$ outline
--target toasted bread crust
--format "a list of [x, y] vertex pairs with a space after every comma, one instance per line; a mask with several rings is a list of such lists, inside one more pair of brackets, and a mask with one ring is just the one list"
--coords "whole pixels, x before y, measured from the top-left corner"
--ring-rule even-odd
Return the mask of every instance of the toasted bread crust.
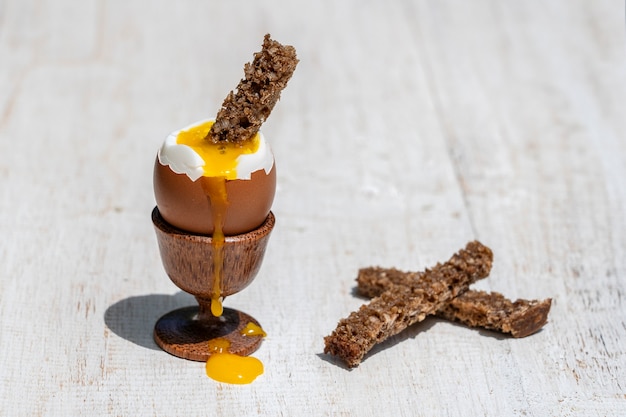
[[467, 290], [470, 284], [487, 276], [491, 270], [493, 255], [490, 249], [475, 240], [445, 262], [425, 271], [419, 280], [412, 282], [410, 286], [392, 284], [383, 292], [374, 298], [370, 302], [340, 321], [334, 331], [325, 338], [325, 353], [338, 356], [350, 367], [357, 367], [363, 358], [375, 345], [400, 332], [409, 326], [440, 310], [451, 300]]
[[225, 142], [236, 143], [241, 143], [253, 137], [270, 114], [296, 68], [298, 61], [295, 48], [291, 46], [285, 46], [274, 40], [267, 34], [264, 39], [261, 51], [256, 53], [252, 62], [245, 64], [244, 71], [245, 77], [239, 83], [235, 91], [231, 91], [224, 101], [217, 115], [216, 120], [205, 139], [217, 144]]
[[[510, 300], [500, 293], [469, 290], [452, 300], [436, 313], [440, 317], [459, 322], [471, 327], [478, 327], [510, 334], [516, 338], [526, 337], [538, 331], [545, 325], [551, 305], [551, 299], [537, 300], [529, 300], [519, 299], [515, 301]], [[368, 267], [360, 270], [357, 279], [357, 288], [359, 293], [370, 298], [378, 296], [392, 286], [397, 285], [410, 287], [413, 283], [421, 278], [424, 273], [412, 272], [405, 272], [392, 268]]]

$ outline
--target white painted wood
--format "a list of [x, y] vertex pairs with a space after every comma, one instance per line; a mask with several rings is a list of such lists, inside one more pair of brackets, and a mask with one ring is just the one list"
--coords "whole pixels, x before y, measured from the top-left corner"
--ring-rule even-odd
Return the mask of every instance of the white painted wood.
[[[0, 0], [0, 416], [114, 415], [411, 416], [620, 416], [626, 411], [626, 155], [624, 5], [622, 1], [318, 1], [305, 3], [269, 1], [138, 1]], [[194, 301], [176, 289], [163, 273], [149, 216], [153, 205], [151, 171], [156, 150], [166, 133], [214, 113], [266, 33], [297, 47], [302, 63], [264, 129], [278, 158], [279, 188], [274, 207], [278, 222], [261, 273], [249, 288], [225, 301], [256, 316], [270, 335], [256, 354], [265, 364], [266, 373], [249, 386], [222, 385], [206, 378], [202, 364], [180, 360], [158, 350], [151, 339], [152, 325], [161, 314]], [[322, 354], [323, 340], [339, 319], [364, 302], [352, 295], [357, 268], [374, 264], [419, 270], [447, 257], [475, 237], [494, 249], [496, 261], [492, 276], [476, 285], [515, 297], [555, 299], [548, 326], [536, 335], [516, 341], [437, 320], [428, 320], [376, 349], [359, 368], [349, 372]]]

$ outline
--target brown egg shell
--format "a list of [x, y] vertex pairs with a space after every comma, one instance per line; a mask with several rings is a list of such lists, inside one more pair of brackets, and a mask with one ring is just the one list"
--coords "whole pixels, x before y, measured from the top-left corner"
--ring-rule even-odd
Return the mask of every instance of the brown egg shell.
[[[173, 226], [191, 233], [210, 236], [214, 230], [212, 208], [209, 199], [202, 186], [202, 177], [193, 182], [187, 175], [174, 173], [169, 167], [160, 163], [157, 158], [155, 163], [153, 183], [156, 202], [162, 217]], [[257, 228], [263, 223], [269, 213], [275, 195], [276, 179], [276, 169], [273, 165], [271, 171], [267, 174], [263, 169], [253, 172], [250, 180], [226, 180], [226, 187], [228, 206], [224, 220], [223, 231], [225, 235], [230, 236], [248, 232]]]

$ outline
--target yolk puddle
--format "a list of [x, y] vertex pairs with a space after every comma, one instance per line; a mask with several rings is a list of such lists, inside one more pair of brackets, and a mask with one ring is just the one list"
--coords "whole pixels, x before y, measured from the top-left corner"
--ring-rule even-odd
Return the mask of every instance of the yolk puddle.
[[219, 382], [234, 384], [248, 384], [255, 380], [260, 375], [264, 372], [263, 365], [261, 361], [253, 357], [246, 357], [228, 353], [215, 353], [210, 356], [206, 363], [206, 372], [209, 377]]
[[260, 143], [260, 137], [258, 133], [252, 139], [240, 144], [227, 143], [223, 144], [215, 144], [205, 139], [214, 121], [209, 121], [180, 132], [177, 137], [177, 144], [189, 146], [204, 160], [202, 185], [212, 210], [214, 230], [212, 236], [214, 277], [211, 292], [211, 313], [218, 318], [223, 312], [221, 289], [223, 262], [223, 249], [225, 238], [223, 231], [223, 227], [228, 206], [228, 198], [226, 188], [226, 181], [237, 179], [237, 171], [238, 157], [244, 154], [250, 154], [257, 151]]
[[[229, 352], [230, 342], [224, 338], [219, 338], [209, 341], [209, 350], [212, 352], [206, 363], [206, 375], [219, 382], [235, 384], [247, 384], [252, 382], [265, 371], [261, 361], [253, 357], [236, 355]], [[241, 332], [242, 335], [250, 335], [265, 336], [265, 332], [258, 326], [253, 323], [249, 323]], [[248, 328], [254, 329], [254, 334], [247, 333]]]

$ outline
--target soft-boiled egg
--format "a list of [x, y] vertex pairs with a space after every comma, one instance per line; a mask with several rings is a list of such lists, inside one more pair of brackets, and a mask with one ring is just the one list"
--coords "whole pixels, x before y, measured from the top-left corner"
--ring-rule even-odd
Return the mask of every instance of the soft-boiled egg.
[[275, 195], [276, 177], [273, 154], [261, 131], [242, 145], [229, 143], [223, 144], [216, 144], [204, 139], [214, 122], [213, 120], [204, 120], [172, 133], [166, 139], [158, 153], [154, 171], [154, 190], [157, 206], [162, 217], [170, 224], [191, 233], [211, 236], [216, 230], [216, 222], [221, 223], [221, 232], [227, 236], [249, 232], [261, 225], [268, 215]]

